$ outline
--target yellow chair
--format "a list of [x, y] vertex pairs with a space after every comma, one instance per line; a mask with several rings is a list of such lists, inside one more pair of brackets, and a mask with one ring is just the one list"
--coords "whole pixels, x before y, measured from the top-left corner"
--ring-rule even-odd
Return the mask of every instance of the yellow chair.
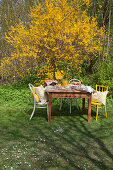
[[[106, 105], [106, 97], [105, 99], [105, 105], [102, 103], [97, 101], [93, 101], [92, 100], [91, 105], [96, 105], [96, 119], [97, 121], [98, 113], [98, 109], [101, 108], [105, 108], [105, 114], [107, 119]], [[106, 86], [100, 85], [96, 85], [96, 91], [103, 92], [108, 91], [108, 87]], [[105, 98], [107, 95], [106, 93], [106, 95]]]

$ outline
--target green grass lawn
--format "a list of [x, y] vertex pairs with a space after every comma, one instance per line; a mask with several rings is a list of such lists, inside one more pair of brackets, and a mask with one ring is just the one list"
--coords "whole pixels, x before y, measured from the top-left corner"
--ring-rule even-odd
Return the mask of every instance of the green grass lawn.
[[17, 88], [10, 85], [5, 85], [0, 87], [1, 98], [0, 101], [0, 170], [17, 170], [30, 170], [28, 169], [37, 170], [74, 170], [78, 169], [85, 170], [97, 170], [109, 170], [113, 169], [113, 99], [107, 99], [107, 108], [108, 118], [106, 119], [105, 115], [104, 110], [99, 110], [99, 114], [97, 122], [95, 119], [95, 108], [92, 109], [92, 114], [91, 121], [92, 122], [88, 123], [87, 118], [87, 102], [86, 105], [86, 110], [84, 115], [82, 112], [82, 107], [81, 99], [77, 99], [81, 110], [77, 110], [76, 105], [73, 99], [72, 114], [69, 113], [69, 108], [68, 103], [65, 102], [63, 106], [62, 111], [59, 111], [59, 104], [60, 100], [54, 99], [52, 103], [52, 115], [50, 124], [47, 122], [47, 118], [46, 109], [36, 110], [34, 116], [31, 121], [29, 119], [33, 109], [33, 101], [31, 97], [29, 88]]

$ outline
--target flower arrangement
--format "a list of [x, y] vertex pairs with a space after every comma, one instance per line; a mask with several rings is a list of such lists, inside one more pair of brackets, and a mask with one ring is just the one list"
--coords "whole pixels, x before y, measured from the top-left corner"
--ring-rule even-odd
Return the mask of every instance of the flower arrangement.
[[64, 75], [64, 71], [60, 70], [62, 71], [57, 70], [55, 73], [55, 76], [57, 80], [59, 85], [61, 84], [61, 80], [63, 79]]
[[59, 80], [63, 79], [64, 75], [64, 71], [59, 71], [59, 70], [55, 72], [55, 76], [57, 80], [61, 79]]

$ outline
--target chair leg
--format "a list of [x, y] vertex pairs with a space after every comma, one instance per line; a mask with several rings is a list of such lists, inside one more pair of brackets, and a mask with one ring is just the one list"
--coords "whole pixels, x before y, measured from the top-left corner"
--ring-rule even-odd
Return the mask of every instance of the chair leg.
[[107, 117], [106, 106], [105, 104], [105, 113], [107, 119]]
[[33, 111], [30, 117], [30, 121], [31, 120], [34, 114], [35, 110], [35, 103], [34, 106]]
[[77, 101], [77, 97], [76, 99], [76, 105], [77, 109], [79, 109]]
[[70, 113], [71, 115], [71, 110], [72, 100], [70, 98]]
[[60, 109], [59, 110], [61, 111], [63, 100], [61, 97], [60, 105]]
[[[72, 99], [69, 100], [70, 106], [70, 115], [71, 113], [71, 109], [72, 103]], [[77, 101], [77, 98], [76, 100], [76, 105], [77, 109], [79, 109]]]
[[68, 105], [70, 105], [70, 100], [72, 100], [68, 98]]
[[98, 113], [98, 104], [96, 107], [96, 119], [97, 121]]
[[47, 104], [47, 114], [49, 117], [49, 104]]

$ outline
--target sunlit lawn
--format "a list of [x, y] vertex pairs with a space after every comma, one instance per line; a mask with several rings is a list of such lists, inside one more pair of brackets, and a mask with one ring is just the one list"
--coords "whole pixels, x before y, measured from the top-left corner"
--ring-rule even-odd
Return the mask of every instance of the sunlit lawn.
[[37, 110], [37, 109], [34, 116], [31, 121], [29, 119], [33, 109], [33, 102], [28, 88], [15, 88], [11, 86], [7, 85], [5, 86], [0, 86], [1, 99], [0, 100], [0, 170], [8, 169], [29, 170], [29, 169], [36, 170], [46, 170], [64, 170], [62, 169], [71, 170], [79, 169], [83, 170], [88, 169], [94, 170], [99, 169], [104, 170], [109, 170], [113, 168], [113, 99], [107, 99], [107, 108], [108, 118], [106, 119], [105, 115], [104, 110], [99, 110], [99, 116], [97, 122], [95, 119], [95, 108], [92, 109], [92, 114], [91, 121], [92, 122], [88, 123], [87, 118], [87, 102], [86, 105], [86, 110], [84, 115], [82, 112], [82, 104], [80, 99], [78, 102], [81, 110], [77, 110], [76, 103], [73, 99], [72, 114], [69, 113], [69, 109], [68, 102], [65, 101], [63, 106], [62, 111], [59, 111], [59, 104], [60, 100], [54, 98], [52, 105], [52, 116], [50, 124], [47, 121], [46, 109]]

